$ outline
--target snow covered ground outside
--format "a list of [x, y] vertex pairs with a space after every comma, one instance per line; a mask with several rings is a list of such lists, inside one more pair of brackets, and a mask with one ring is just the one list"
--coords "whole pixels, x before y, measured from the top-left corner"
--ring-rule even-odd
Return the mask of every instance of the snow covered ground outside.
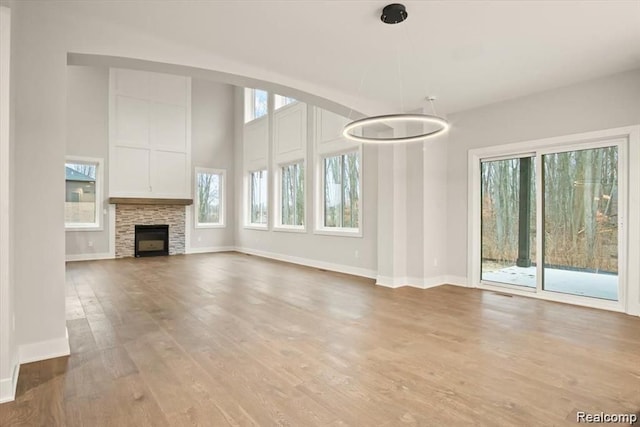
[[[544, 289], [548, 291], [560, 292], [569, 294], [580, 295], [611, 300], [618, 300], [618, 276], [613, 274], [603, 274], [578, 271], [544, 268]], [[513, 266], [498, 270], [482, 273], [482, 279], [489, 281], [536, 288], [536, 267], [521, 267]]]

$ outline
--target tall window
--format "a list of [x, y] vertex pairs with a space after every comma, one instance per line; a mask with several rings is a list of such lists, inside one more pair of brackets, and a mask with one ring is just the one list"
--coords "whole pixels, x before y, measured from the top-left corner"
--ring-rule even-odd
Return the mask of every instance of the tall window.
[[300, 162], [281, 167], [281, 225], [288, 226], [304, 226], [304, 216], [305, 212], [304, 197], [304, 164]]
[[268, 114], [268, 92], [257, 89], [245, 88], [245, 123], [246, 123], [264, 116]]
[[65, 164], [65, 228], [91, 229], [100, 227], [101, 195], [100, 196], [101, 181], [101, 160], [97, 159], [79, 158], [68, 158]]
[[328, 157], [324, 159], [324, 227], [336, 228], [359, 229], [360, 193], [360, 158], [358, 152], [347, 153], [332, 157]]
[[298, 101], [296, 99], [284, 96], [278, 95], [276, 94], [274, 97], [274, 109], [276, 110], [285, 106], [293, 103]]
[[249, 221], [251, 225], [267, 226], [268, 213], [267, 194], [267, 170], [257, 171], [251, 172], [249, 176], [250, 196], [250, 216]]
[[196, 168], [196, 227], [219, 227], [224, 226], [224, 195], [225, 173], [223, 170], [217, 170]]

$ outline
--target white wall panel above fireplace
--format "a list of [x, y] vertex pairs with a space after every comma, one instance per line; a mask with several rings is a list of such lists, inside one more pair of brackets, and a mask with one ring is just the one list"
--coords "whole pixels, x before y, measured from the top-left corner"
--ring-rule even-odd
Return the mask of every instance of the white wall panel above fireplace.
[[157, 103], [153, 102], [151, 106], [150, 137], [151, 146], [155, 148], [180, 152], [185, 153], [187, 150], [187, 134], [186, 130], [187, 120], [186, 115], [187, 109], [183, 106]]
[[114, 138], [117, 145], [124, 145], [149, 146], [149, 103], [145, 100], [125, 96], [115, 95], [115, 133]]
[[110, 150], [111, 165], [110, 170], [110, 194], [114, 194], [132, 196], [139, 194], [149, 194], [149, 184], [150, 164], [149, 149], [112, 146]]
[[184, 173], [184, 165], [189, 162], [184, 153], [168, 152], [158, 151], [153, 151], [152, 158], [151, 180], [153, 184], [152, 192], [154, 197], [169, 198], [180, 198], [184, 193], [185, 186], [188, 186], [189, 177]]
[[111, 88], [119, 94], [123, 94], [136, 98], [148, 100], [150, 98], [151, 88], [150, 89], [151, 79], [151, 73], [145, 71], [141, 71], [125, 69], [110, 69], [112, 77], [113, 75], [114, 84]]
[[190, 152], [191, 148], [191, 81], [189, 77], [121, 69], [110, 69], [110, 76], [109, 148], [110, 166], [110, 197], [158, 197], [191, 198], [190, 174], [191, 164]]

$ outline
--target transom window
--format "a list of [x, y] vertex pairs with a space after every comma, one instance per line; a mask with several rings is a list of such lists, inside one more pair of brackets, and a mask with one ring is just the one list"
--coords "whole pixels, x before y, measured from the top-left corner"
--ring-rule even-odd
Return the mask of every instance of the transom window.
[[274, 97], [274, 109], [276, 110], [290, 104], [297, 102], [297, 100], [293, 98], [279, 95], [276, 94]]
[[197, 168], [195, 181], [196, 189], [196, 227], [206, 228], [207, 227], [217, 227], [224, 226], [224, 197], [225, 171], [201, 168]]
[[268, 92], [259, 89], [245, 88], [245, 123], [246, 123], [264, 116], [268, 115]]

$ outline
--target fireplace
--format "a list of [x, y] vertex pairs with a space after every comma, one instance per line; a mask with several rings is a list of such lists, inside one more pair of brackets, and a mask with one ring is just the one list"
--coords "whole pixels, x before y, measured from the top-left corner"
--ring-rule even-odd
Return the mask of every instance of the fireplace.
[[125, 203], [120, 202], [115, 205], [116, 209], [115, 220], [115, 252], [116, 258], [123, 258], [136, 256], [136, 250], [135, 225], [150, 225], [159, 224], [168, 225], [170, 230], [168, 247], [169, 255], [181, 254], [185, 254], [185, 206], [175, 204], [157, 205]]
[[169, 255], [169, 225], [135, 225], [135, 257], [160, 256]]

